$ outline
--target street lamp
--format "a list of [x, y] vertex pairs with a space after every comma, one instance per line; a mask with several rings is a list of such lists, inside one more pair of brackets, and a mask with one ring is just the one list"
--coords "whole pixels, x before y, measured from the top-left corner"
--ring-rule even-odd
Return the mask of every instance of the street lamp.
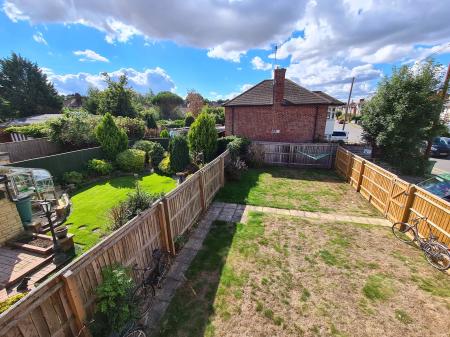
[[54, 264], [58, 265], [64, 262], [66, 258], [64, 253], [62, 251], [58, 241], [56, 237], [53, 222], [51, 218], [53, 211], [51, 202], [45, 200], [45, 201], [41, 202], [40, 204], [43, 211], [48, 221], [52, 237], [53, 242], [54, 258], [53, 260]]

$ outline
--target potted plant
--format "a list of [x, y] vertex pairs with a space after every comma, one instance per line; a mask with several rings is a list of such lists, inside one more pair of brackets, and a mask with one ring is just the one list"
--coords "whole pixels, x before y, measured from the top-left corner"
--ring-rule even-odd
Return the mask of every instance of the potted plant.
[[58, 240], [65, 238], [66, 237], [67, 237], [68, 230], [67, 226], [60, 226], [55, 229], [55, 234]]

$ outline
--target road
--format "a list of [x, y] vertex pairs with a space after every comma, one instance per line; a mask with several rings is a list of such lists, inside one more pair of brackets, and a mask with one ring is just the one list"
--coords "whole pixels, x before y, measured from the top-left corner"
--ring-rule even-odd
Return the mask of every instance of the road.
[[436, 161], [436, 163], [433, 169], [432, 173], [435, 174], [450, 173], [450, 156], [449, 156], [445, 158], [431, 158], [430, 160]]
[[[359, 125], [351, 123], [347, 123], [345, 124], [345, 128], [344, 130], [349, 132], [349, 137], [348, 142], [351, 143], [357, 143], [362, 142], [362, 129]], [[342, 130], [342, 125], [337, 122], [336, 122], [334, 126], [334, 131], [338, 131]]]

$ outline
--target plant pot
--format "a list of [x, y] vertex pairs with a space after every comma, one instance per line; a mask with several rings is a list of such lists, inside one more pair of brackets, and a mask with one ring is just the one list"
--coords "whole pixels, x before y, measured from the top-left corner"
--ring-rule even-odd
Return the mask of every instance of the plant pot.
[[61, 226], [55, 229], [55, 235], [59, 240], [64, 238], [67, 237], [68, 229], [66, 226]]

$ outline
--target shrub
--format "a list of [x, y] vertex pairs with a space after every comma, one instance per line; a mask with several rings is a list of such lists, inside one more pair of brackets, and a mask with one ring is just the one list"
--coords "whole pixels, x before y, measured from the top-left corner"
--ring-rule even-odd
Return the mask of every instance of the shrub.
[[150, 159], [152, 164], [152, 165], [156, 167], [160, 163], [164, 156], [164, 149], [160, 143], [149, 141], [143, 140], [135, 143], [133, 147], [134, 148], [144, 151], [146, 154], [146, 161], [147, 163]]
[[157, 122], [163, 127], [168, 128], [180, 128], [184, 127], [185, 123], [185, 119], [177, 119], [173, 120], [161, 120]]
[[97, 126], [96, 131], [96, 136], [99, 143], [107, 158], [112, 159], [116, 157], [118, 153], [127, 149], [128, 145], [128, 138], [125, 132], [117, 127], [112, 116], [108, 113], [103, 116], [101, 123]]
[[167, 129], [163, 129], [160, 133], [160, 137], [163, 138], [168, 138], [170, 137], [169, 133]]
[[[37, 123], [24, 126], [15, 126], [9, 127], [5, 129], [5, 132], [12, 133], [18, 133], [31, 137], [37, 138], [48, 137], [50, 133], [50, 128], [49, 123], [45, 122], [46, 123]], [[56, 118], [59, 115], [55, 115]]]
[[153, 111], [148, 109], [148, 110], [143, 111], [143, 112], [141, 115], [145, 123], [147, 128], [152, 129], [156, 129], [157, 127], [156, 119], [155, 115]]
[[197, 118], [191, 126], [188, 135], [189, 147], [193, 154], [195, 155], [201, 152], [203, 153], [205, 159], [209, 162], [213, 158], [216, 152], [217, 144], [217, 132], [215, 128], [215, 120], [213, 116], [203, 111]]
[[116, 162], [120, 169], [126, 172], [139, 172], [144, 169], [145, 159], [145, 152], [140, 150], [134, 149], [127, 149], [117, 155]]
[[150, 207], [157, 198], [157, 196], [153, 196], [146, 192], [140, 187], [139, 183], [136, 183], [134, 192], [130, 193], [126, 201], [129, 214], [130, 218], [131, 218], [137, 215], [141, 212]]
[[247, 159], [248, 151], [249, 147], [251, 143], [248, 139], [244, 138], [237, 137], [227, 145], [227, 149], [231, 152], [230, 153], [232, 159], [236, 159], [239, 157], [243, 159]]
[[63, 179], [64, 183], [69, 184], [73, 184], [78, 185], [82, 183], [83, 181], [83, 177], [82, 173], [75, 171], [64, 172]]
[[96, 288], [97, 302], [94, 318], [94, 323], [92, 327], [93, 332], [92, 336], [107, 336], [114, 332], [118, 333], [126, 324], [136, 318], [137, 313], [135, 304], [129, 300], [131, 293], [135, 286], [135, 284], [128, 270], [121, 266], [112, 266], [102, 269], [102, 283]]
[[93, 159], [88, 161], [88, 170], [92, 173], [96, 175], [106, 175], [110, 174], [113, 170], [113, 167], [111, 163], [107, 161], [99, 159]]
[[171, 170], [170, 157], [168, 156], [164, 157], [160, 163], [159, 162], [158, 168], [160, 172], [166, 175], [170, 175], [174, 172]]
[[219, 107], [205, 106], [202, 111], [212, 115], [215, 119], [215, 123], [223, 125], [225, 122], [225, 110], [223, 107]]
[[121, 117], [117, 117], [116, 116], [115, 121], [118, 127], [123, 129], [126, 133], [129, 139], [135, 140], [142, 139], [145, 133], [145, 124], [143, 120], [137, 118]]
[[121, 201], [116, 205], [111, 208], [108, 215], [110, 222], [109, 228], [113, 231], [117, 230], [118, 229], [128, 222], [130, 218], [130, 210], [128, 209], [128, 205], [126, 201]]
[[193, 122], [195, 121], [195, 117], [190, 113], [186, 115], [184, 122], [184, 126], [186, 127], [190, 127]]
[[222, 137], [217, 140], [217, 155], [219, 155], [224, 152], [227, 148], [227, 145], [231, 142], [233, 141], [238, 137], [234, 136], [225, 136], [227, 137]]
[[7, 309], [13, 305], [28, 294], [28, 292], [24, 292], [26, 293], [17, 293], [17, 294], [10, 297], [4, 301], [0, 302], [0, 314], [7, 310]]
[[186, 138], [182, 136], [176, 136], [171, 139], [169, 146], [170, 158], [170, 166], [172, 171], [176, 172], [180, 172], [184, 170], [190, 163], [189, 150], [188, 144]]
[[247, 166], [244, 161], [238, 158], [237, 159], [232, 161], [229, 165], [226, 166], [225, 171], [226, 176], [228, 180], [233, 181], [239, 181], [241, 178], [243, 172], [247, 171]]
[[95, 116], [83, 111], [79, 111], [77, 112], [72, 112], [65, 114], [61, 117], [49, 122], [49, 126], [50, 130], [49, 134], [51, 141], [73, 148], [82, 148], [97, 145], [97, 141], [95, 131], [101, 117]]

